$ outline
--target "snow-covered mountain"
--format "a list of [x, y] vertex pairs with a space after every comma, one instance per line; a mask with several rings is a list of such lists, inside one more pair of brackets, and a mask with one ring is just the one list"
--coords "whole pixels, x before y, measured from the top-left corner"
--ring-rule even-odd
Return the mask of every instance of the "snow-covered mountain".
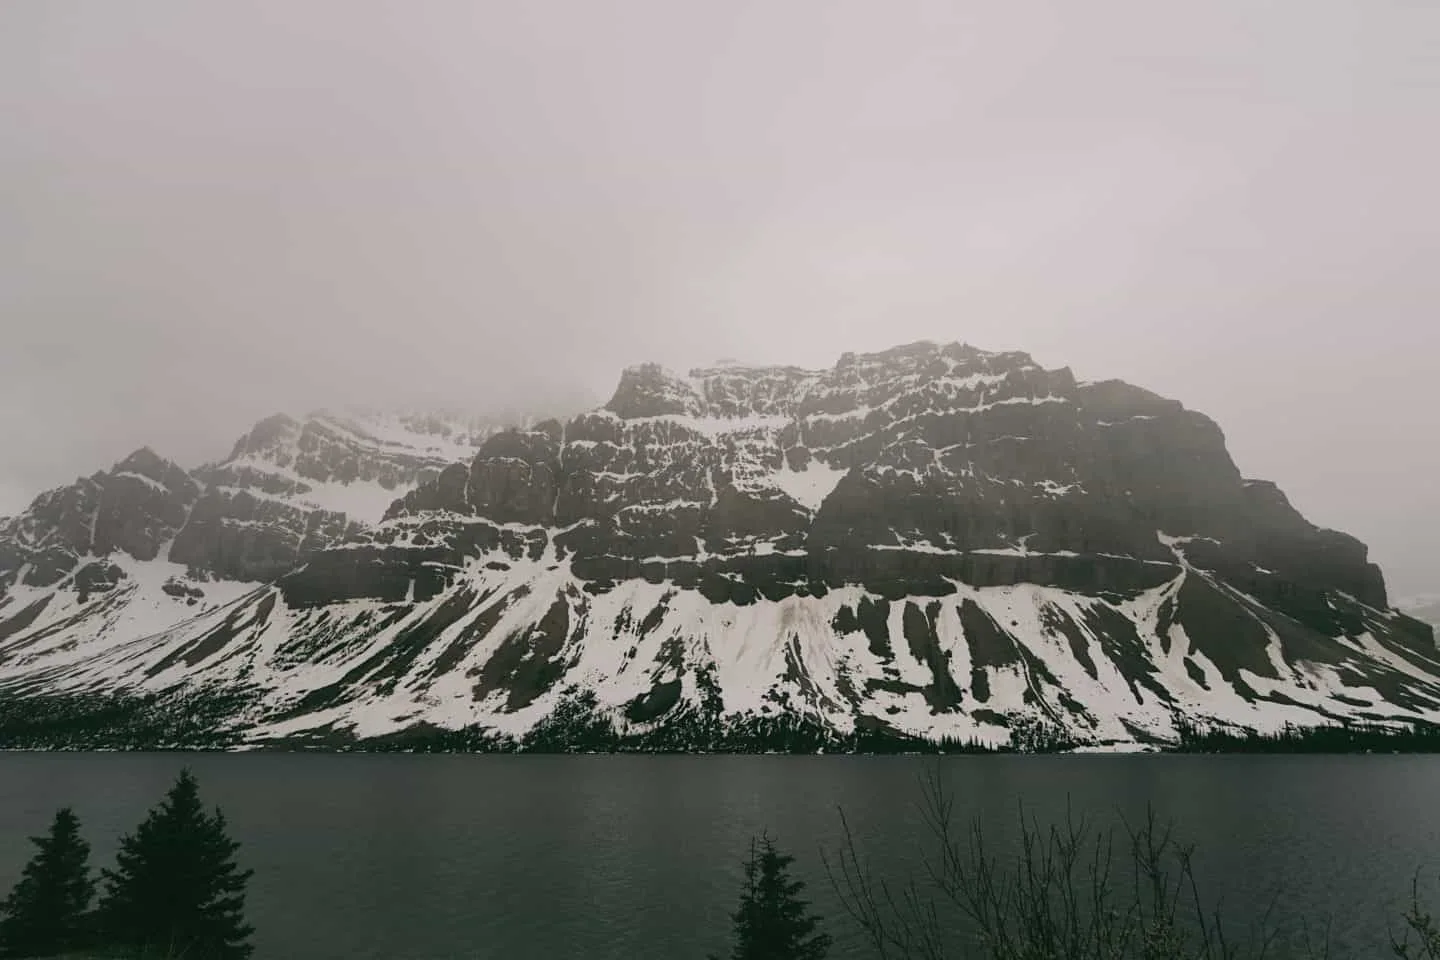
[[692, 746], [760, 722], [803, 722], [823, 729], [1000, 741], [1039, 723], [1084, 743], [1173, 738], [1178, 721], [1199, 720], [1266, 730], [1333, 719], [1440, 719], [1440, 659], [1430, 627], [1389, 608], [1383, 578], [1357, 539], [1306, 522], [1272, 483], [1241, 478], [1213, 421], [1174, 402], [1117, 381], [1078, 383], [1068, 370], [1043, 370], [1026, 355], [923, 342], [865, 355], [845, 354], [831, 370], [726, 365], [677, 377], [651, 364], [628, 369], [604, 408], [519, 429], [429, 429], [413, 420], [273, 419], [256, 426], [225, 462], [188, 473], [146, 452], [37, 503], [0, 531], [0, 692], [54, 698], [110, 693], [226, 704], [210, 721], [246, 740], [376, 738], [416, 729], [470, 729], [520, 736], [580, 717], [640, 738], [683, 727]]
[[[350, 411], [341, 414], [318, 412], [299, 420], [282, 414], [264, 420], [239, 440], [227, 459], [189, 471], [143, 448], [108, 470], [40, 495], [22, 515], [0, 522], [0, 639], [0, 668], [32, 660], [48, 636], [74, 660], [117, 643], [159, 632], [197, 613], [220, 607], [295, 568], [317, 551], [339, 544], [381, 520], [390, 504], [453, 463], [466, 461], [501, 424], [470, 418]], [[31, 651], [27, 658], [17, 657], [22, 645]]]

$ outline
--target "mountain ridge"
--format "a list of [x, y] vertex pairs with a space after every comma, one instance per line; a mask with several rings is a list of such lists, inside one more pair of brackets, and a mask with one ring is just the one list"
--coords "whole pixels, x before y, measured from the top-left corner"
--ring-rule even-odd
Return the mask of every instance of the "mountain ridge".
[[[241, 694], [248, 705], [216, 725], [246, 743], [333, 735], [365, 742], [418, 727], [526, 736], [581, 713], [632, 737], [654, 737], [678, 729], [703, 749], [706, 739], [759, 722], [802, 722], [837, 732], [1006, 743], [1034, 723], [1078, 744], [1138, 743], [1175, 736], [1179, 723], [1206, 722], [1268, 730], [1337, 720], [1440, 720], [1440, 665], [1430, 628], [1390, 608], [1381, 572], [1360, 540], [1315, 526], [1271, 482], [1244, 478], [1229, 457], [1220, 426], [1179, 403], [1121, 381], [1079, 381], [1019, 353], [923, 341], [873, 353], [846, 353], [830, 369], [717, 364], [677, 376], [654, 363], [627, 367], [603, 407], [562, 420], [487, 431], [468, 460], [427, 459], [412, 443], [402, 471], [372, 432], [364, 457], [352, 456], [356, 438], [317, 415], [307, 435], [294, 421], [261, 421], [223, 464], [192, 480], [202, 490], [169, 542], [175, 504], [131, 505], [151, 560], [92, 560], [85, 600], [14, 575], [17, 534], [0, 527], [0, 684], [32, 691]], [[164, 542], [175, 590], [219, 590], [196, 613], [143, 636], [139, 626], [99, 628], [131, 562], [154, 563]], [[310, 494], [337, 480], [399, 490], [376, 522], [354, 523]]]

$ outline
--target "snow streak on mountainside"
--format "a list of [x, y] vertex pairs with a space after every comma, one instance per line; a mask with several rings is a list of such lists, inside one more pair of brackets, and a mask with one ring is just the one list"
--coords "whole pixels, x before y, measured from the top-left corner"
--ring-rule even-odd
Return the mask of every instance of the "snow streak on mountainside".
[[[242, 738], [377, 737], [416, 727], [473, 727], [520, 736], [578, 707], [632, 735], [684, 724], [701, 730], [770, 716], [828, 727], [1004, 742], [1018, 729], [1039, 722], [1086, 743], [1174, 737], [1177, 723], [1196, 719], [1262, 729], [1340, 719], [1440, 719], [1440, 662], [1429, 627], [1388, 608], [1383, 579], [1356, 539], [1310, 525], [1273, 484], [1241, 478], [1213, 421], [1123, 382], [1077, 383], [1068, 370], [1044, 370], [1023, 354], [923, 343], [842, 359], [829, 371], [729, 365], [676, 376], [650, 364], [628, 369], [606, 407], [568, 420], [420, 445], [415, 423], [365, 427], [325, 417], [260, 423], [224, 463], [188, 474], [153, 457], [90, 482], [135, 492], [114, 524], [89, 503], [56, 513], [42, 503], [5, 528], [0, 565], [0, 685], [31, 693], [210, 691], [243, 697], [224, 721]], [[395, 493], [376, 526], [327, 511], [359, 501], [357, 482]], [[209, 591], [167, 614], [139, 615], [138, 597], [184, 589]], [[60, 537], [70, 563], [46, 561], [44, 544]]]

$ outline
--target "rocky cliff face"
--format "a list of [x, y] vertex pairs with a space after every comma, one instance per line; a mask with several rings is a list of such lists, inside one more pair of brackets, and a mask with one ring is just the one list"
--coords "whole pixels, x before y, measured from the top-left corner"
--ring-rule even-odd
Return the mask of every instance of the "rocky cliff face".
[[170, 552], [171, 560], [233, 580], [269, 581], [287, 572], [317, 552], [340, 543], [381, 518], [390, 503], [450, 465], [467, 460], [488, 431], [481, 423], [465, 427], [431, 416], [346, 418], [321, 413], [301, 421], [282, 415], [264, 420], [238, 441], [228, 459], [195, 471], [205, 491]]
[[[800, 716], [827, 727], [1003, 741], [1029, 722], [1046, 722], [1079, 741], [1106, 742], [1173, 736], [1177, 721], [1198, 718], [1261, 728], [1342, 718], [1440, 718], [1440, 668], [1429, 627], [1389, 610], [1382, 576], [1355, 538], [1309, 524], [1273, 484], [1242, 478], [1212, 420], [1122, 382], [1078, 383], [1068, 370], [1044, 370], [1025, 355], [922, 342], [871, 355], [846, 354], [832, 369], [720, 367], [678, 377], [650, 364], [629, 369], [603, 409], [492, 434], [461, 457], [383, 457], [384, 444], [328, 422], [265, 421], [221, 465], [155, 482], [172, 500], [152, 500], [119, 540], [86, 541], [76, 523], [31, 510], [27, 529], [66, 530], [74, 557], [173, 541], [168, 558], [223, 581], [271, 581], [224, 608], [126, 645], [124, 658], [101, 644], [60, 670], [34, 639], [47, 617], [0, 629], [0, 679], [41, 675], [68, 688], [243, 689], [253, 694], [247, 736], [288, 736], [321, 729], [374, 737], [421, 724], [526, 732], [576, 703], [629, 731]], [[395, 494], [376, 527], [325, 510], [334, 488], [359, 481]], [[78, 518], [99, 494], [73, 487]], [[87, 631], [84, 617], [47, 642]]]
[[650, 366], [629, 369], [605, 409], [573, 420], [494, 436], [483, 446], [464, 477], [458, 468], [392, 506], [388, 519], [442, 512], [541, 527], [573, 528], [561, 537], [578, 574], [590, 581], [616, 581], [643, 576], [648, 566], [669, 579], [727, 567], [751, 587], [791, 582], [787, 569], [830, 583], [860, 582], [902, 593], [934, 589], [951, 576], [985, 587], [1027, 582], [1091, 590], [1103, 581], [1147, 583], [1146, 565], [1175, 563], [1175, 551], [1156, 534], [1187, 539], [1187, 555], [1282, 603], [1294, 603], [1295, 590], [1269, 590], [1272, 582], [1318, 591], [1339, 589], [1374, 607], [1386, 606], [1383, 579], [1359, 541], [1305, 522], [1273, 484], [1241, 479], [1212, 420], [1124, 383], [1077, 384], [1067, 370], [1044, 371], [1022, 354], [987, 354], [966, 346], [920, 344], [859, 358], [847, 355], [832, 371], [702, 369], [681, 380]]
[[39, 497], [25, 514], [0, 523], [0, 586], [51, 587], [81, 566], [87, 558], [103, 558], [118, 552], [142, 561], [154, 560], [185, 523], [201, 492], [200, 484], [183, 469], [144, 448], [114, 466], [110, 471], [84, 478], [69, 487], [53, 490]]
[[[26, 635], [29, 648], [47, 636], [67, 650], [98, 649], [172, 625], [202, 610], [221, 605], [296, 568], [316, 552], [339, 545], [380, 520], [391, 501], [435, 477], [449, 464], [467, 460], [496, 424], [474, 418], [315, 413], [302, 420], [280, 415], [264, 420], [238, 441], [227, 459], [189, 471], [143, 448], [109, 470], [41, 495], [23, 515], [0, 522], [0, 636]], [[0, 663], [17, 658], [0, 649]], [[10, 650], [18, 655], [18, 636]]]

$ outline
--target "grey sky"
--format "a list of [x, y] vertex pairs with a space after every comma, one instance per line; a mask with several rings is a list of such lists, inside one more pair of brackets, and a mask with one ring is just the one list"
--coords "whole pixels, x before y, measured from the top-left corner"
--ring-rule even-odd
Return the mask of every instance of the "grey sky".
[[622, 365], [652, 359], [681, 368], [722, 358], [826, 366], [840, 354], [924, 338], [1023, 350], [1085, 378], [1125, 377], [1216, 417], [1244, 473], [1277, 480], [1312, 520], [1365, 538], [1398, 593], [1439, 587], [1440, 347], [1440, 5], [1429, 1], [1135, 2], [587, 2], [254, 2], [5, 0], [0, 14], [0, 513], [146, 443], [187, 464], [218, 456], [259, 416], [354, 401], [492, 407], [537, 397], [608, 395]]

